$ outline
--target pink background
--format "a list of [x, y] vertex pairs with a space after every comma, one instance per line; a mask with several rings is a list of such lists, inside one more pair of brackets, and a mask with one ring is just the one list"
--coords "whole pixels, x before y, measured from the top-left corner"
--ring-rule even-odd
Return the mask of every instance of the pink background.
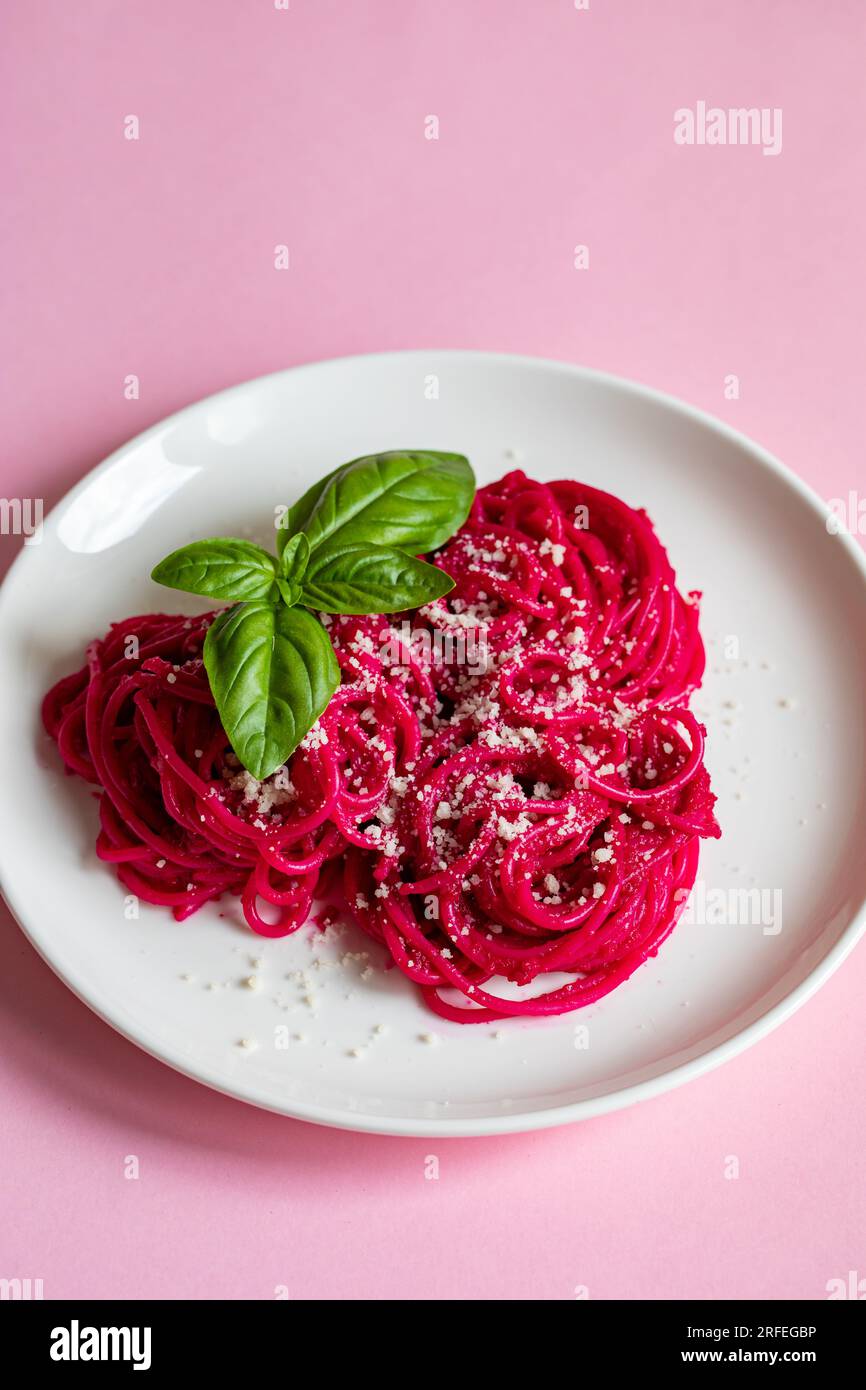
[[[313, 358], [423, 345], [492, 348], [571, 359], [643, 380], [718, 414], [780, 455], [827, 498], [863, 487], [864, 162], [866, 9], [859, 0], [593, 1], [587, 14], [564, 0], [294, 0], [287, 14], [268, 0], [6, 1], [0, 96], [7, 147], [2, 263], [8, 364], [2, 378], [3, 495], [43, 496], [48, 506], [107, 452], [170, 411], [239, 380]], [[863, 946], [796, 1018], [740, 1059], [684, 1089], [627, 1112], [549, 1133], [489, 1140], [431, 1142], [361, 1137], [287, 1121], [210, 1093], [140, 1053], [91, 1015], [49, 972], [0, 908], [3, 1143], [0, 1277], [43, 1277], [46, 1296], [271, 1298], [280, 1283], [295, 1297], [573, 1298], [578, 1284], [594, 1297], [825, 1297], [826, 1280], [866, 1269], [862, 1025], [866, 956]], [[697, 103], [783, 108], [783, 152], [674, 145], [672, 112]], [[290, 246], [291, 271], [273, 270], [275, 244]], [[590, 246], [590, 270], [573, 269], [575, 244]], [[741, 399], [724, 399], [725, 374], [740, 376]], [[424, 1180], [424, 1156], [440, 1157], [440, 1181]], [[123, 399], [126, 374], [140, 376], [140, 400]], [[123, 139], [126, 115], [140, 117], [140, 141]], [[123, 1179], [127, 1154], [139, 1156], [140, 1180]], [[739, 1157], [741, 1178], [724, 1179], [725, 1156]], [[439, 141], [423, 138], [429, 114], [440, 119]], [[2, 538], [4, 569], [19, 542]]]

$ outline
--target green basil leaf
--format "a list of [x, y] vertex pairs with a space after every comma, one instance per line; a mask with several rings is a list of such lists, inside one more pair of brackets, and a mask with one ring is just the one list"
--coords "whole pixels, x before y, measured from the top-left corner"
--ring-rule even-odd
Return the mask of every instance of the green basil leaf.
[[441, 597], [454, 588], [454, 581], [441, 570], [398, 549], [359, 542], [341, 544], [332, 541], [314, 551], [302, 583], [301, 603], [323, 612], [353, 614], [390, 613], [416, 608]]
[[155, 581], [168, 587], [223, 600], [235, 601], [265, 599], [272, 594], [276, 572], [276, 562], [273, 556], [259, 546], [245, 540], [228, 538], [214, 538], [195, 542], [172, 552], [155, 567], [151, 576]]
[[300, 582], [309, 562], [310, 548], [308, 539], [302, 531], [289, 537], [282, 550], [280, 565], [281, 576], [291, 583], [295, 584]]
[[465, 521], [474, 498], [475, 482], [470, 464], [462, 455], [429, 451], [393, 451], [356, 459], [319, 481], [288, 512], [287, 534], [303, 529], [313, 550], [326, 542], [362, 542], [392, 546], [413, 553], [427, 553], [444, 543]]
[[340, 465], [311, 486], [307, 491], [282, 517], [277, 536], [277, 550], [280, 554], [294, 535], [300, 532], [312, 513], [321, 497], [330, 485], [348, 465]]
[[204, 661], [217, 709], [229, 740], [240, 762], [260, 781], [284, 763], [327, 706], [340, 681], [340, 670], [329, 637], [320, 623], [305, 609], [258, 601], [240, 604], [221, 614], [209, 628], [204, 645]]
[[291, 582], [278, 577], [275, 582], [278, 591], [285, 604], [289, 607], [296, 605], [300, 601], [301, 591], [301, 584]]

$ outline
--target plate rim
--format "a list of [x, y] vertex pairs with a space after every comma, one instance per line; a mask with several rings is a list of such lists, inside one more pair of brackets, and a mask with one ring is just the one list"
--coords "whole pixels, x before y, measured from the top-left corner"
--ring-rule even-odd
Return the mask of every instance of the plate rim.
[[[404, 1137], [482, 1137], [552, 1128], [610, 1113], [665, 1093], [716, 1069], [771, 1033], [814, 996], [848, 956], [866, 930], [866, 895], [837, 940], [797, 985], [745, 1027], [693, 1057], [644, 1080], [592, 1097], [547, 1108], [473, 1117], [416, 1117], [408, 1119], [346, 1111], [337, 1107], [288, 1099], [278, 1106], [248, 1085], [246, 1095], [231, 1087], [205, 1063], [194, 1069], [148, 1034], [134, 1033], [112, 1011], [109, 1001], [93, 1002], [67, 965], [49, 957], [36, 929], [25, 924], [26, 910], [11, 894], [0, 840], [0, 890], [14, 920], [42, 960], [79, 1000], [125, 1039], [179, 1073], [223, 1095], [285, 1117], [348, 1131]], [[247, 379], [200, 398], [161, 418], [120, 445], [69, 488], [45, 516], [45, 523], [67, 508], [79, 493], [124, 456], [177, 421], [244, 390], [285, 376], [360, 363], [386, 363], [435, 356], [479, 364], [504, 364], [582, 379], [651, 403], [710, 430], [751, 457], [754, 463], [770, 472], [825, 522], [831, 513], [827, 502], [789, 467], [756, 442], [717, 417], [673, 395], [627, 377], [560, 359], [488, 350], [428, 347], [343, 355], [300, 363]], [[866, 555], [846, 531], [835, 535], [859, 575], [866, 604]], [[13, 574], [18, 582], [32, 547], [22, 546], [0, 584], [0, 622], [3, 616]]]

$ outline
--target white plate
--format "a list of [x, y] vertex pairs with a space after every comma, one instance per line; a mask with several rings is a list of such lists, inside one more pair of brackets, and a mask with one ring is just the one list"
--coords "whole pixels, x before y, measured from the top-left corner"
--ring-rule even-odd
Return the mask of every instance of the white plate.
[[[486, 1134], [555, 1125], [641, 1100], [708, 1069], [761, 1037], [805, 1000], [843, 959], [864, 926], [866, 858], [863, 854], [866, 562], [849, 538], [828, 534], [823, 505], [765, 452], [699, 412], [629, 383], [561, 364], [486, 354], [433, 351], [345, 359], [295, 369], [240, 386], [199, 403], [150, 430], [94, 470], [50, 515], [41, 544], [25, 548], [0, 593], [0, 718], [5, 748], [0, 830], [0, 880], [10, 905], [36, 948], [74, 991], [115, 1028], [157, 1057], [221, 1091], [289, 1115], [354, 1129], [406, 1134]], [[311, 927], [284, 941], [263, 941], [247, 932], [234, 904], [212, 906], [180, 926], [160, 909], [143, 906], [139, 920], [125, 920], [122, 888], [93, 854], [97, 814], [88, 788], [61, 773], [57, 753], [38, 729], [40, 696], [58, 676], [79, 666], [85, 643], [120, 616], [185, 604], [147, 579], [154, 561], [191, 538], [246, 533], [267, 542], [275, 503], [292, 501], [312, 480], [354, 455], [404, 445], [466, 452], [484, 482], [517, 465], [540, 478], [580, 477], [650, 511], [685, 588], [701, 587], [710, 668], [696, 707], [709, 726], [708, 758], [725, 838], [702, 848], [699, 901], [734, 921], [682, 921], [657, 958], [595, 1007], [562, 1018], [465, 1027], [429, 1017], [411, 986], [394, 971], [360, 975], [363, 962], [341, 959], [366, 946], [351, 935], [336, 949], [315, 944]], [[771, 912], [747, 911], [741, 887], [781, 892], [781, 931], [765, 931]], [[312, 1008], [290, 974], [306, 968], [315, 980]], [[243, 986], [260, 956], [258, 992]]]

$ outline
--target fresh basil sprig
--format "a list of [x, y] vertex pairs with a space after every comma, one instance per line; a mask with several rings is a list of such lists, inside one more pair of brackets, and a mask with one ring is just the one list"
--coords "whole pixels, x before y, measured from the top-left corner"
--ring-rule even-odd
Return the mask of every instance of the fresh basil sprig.
[[228, 738], [242, 765], [261, 781], [284, 763], [326, 708], [340, 681], [339, 666], [327, 631], [309, 610], [343, 614], [391, 613], [416, 608], [450, 592], [454, 581], [440, 569], [417, 557], [441, 546], [466, 521], [476, 489], [472, 467], [462, 455], [424, 451], [393, 451], [355, 459], [322, 479], [288, 510], [280, 522], [276, 556], [243, 539], [219, 538], [194, 542], [171, 553], [151, 573], [162, 585], [234, 603], [214, 620], [206, 635], [203, 657], [213, 697]]

